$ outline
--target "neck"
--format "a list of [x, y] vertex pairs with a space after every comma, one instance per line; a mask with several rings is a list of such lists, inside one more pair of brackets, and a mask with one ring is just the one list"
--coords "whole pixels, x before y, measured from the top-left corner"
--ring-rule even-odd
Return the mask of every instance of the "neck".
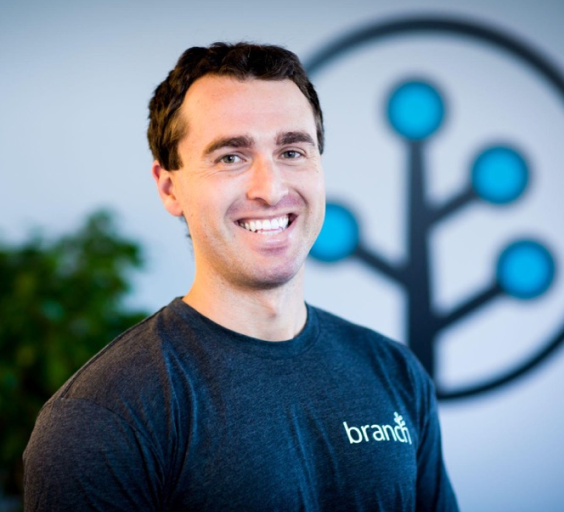
[[235, 288], [223, 282], [213, 284], [196, 279], [191, 289], [183, 299], [186, 303], [211, 320], [229, 329], [242, 334], [267, 341], [284, 341], [295, 337], [304, 327], [307, 317], [307, 312], [303, 295], [303, 267], [298, 274], [289, 283], [270, 289], [249, 289]]

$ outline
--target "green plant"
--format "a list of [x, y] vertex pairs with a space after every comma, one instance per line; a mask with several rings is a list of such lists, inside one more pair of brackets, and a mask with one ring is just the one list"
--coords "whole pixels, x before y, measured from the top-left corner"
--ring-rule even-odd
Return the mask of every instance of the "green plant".
[[11, 246], [0, 243], [0, 496], [21, 494], [22, 465], [21, 457], [34, 425], [37, 414], [44, 403], [78, 368], [113, 338], [144, 317], [146, 313], [127, 310], [123, 300], [129, 290], [133, 270], [142, 265], [139, 245], [118, 235], [112, 215], [107, 212], [97, 212], [89, 217], [77, 232], [54, 240], [47, 240], [38, 233], [21, 245]]

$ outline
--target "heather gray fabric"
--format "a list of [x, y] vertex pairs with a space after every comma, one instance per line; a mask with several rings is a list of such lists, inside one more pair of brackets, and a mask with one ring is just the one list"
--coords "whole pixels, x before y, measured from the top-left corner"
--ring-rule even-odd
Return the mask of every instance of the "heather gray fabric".
[[25, 453], [25, 510], [171, 511], [457, 511], [456, 501], [443, 464], [435, 398], [431, 382], [409, 350], [371, 331], [309, 306], [308, 321], [302, 333], [292, 340], [274, 343], [246, 337], [219, 326], [176, 298], [171, 304], [117, 338], [73, 376], [43, 408]]

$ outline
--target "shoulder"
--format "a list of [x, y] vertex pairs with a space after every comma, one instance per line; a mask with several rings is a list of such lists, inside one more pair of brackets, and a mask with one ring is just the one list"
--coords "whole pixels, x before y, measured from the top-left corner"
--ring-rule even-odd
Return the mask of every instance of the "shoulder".
[[23, 455], [26, 510], [111, 510], [130, 510], [156, 510], [155, 497], [160, 495], [165, 473], [164, 452], [156, 442], [145, 432], [111, 411], [88, 400], [64, 398], [47, 403], [38, 418], [34, 429]]
[[136, 409], [147, 407], [143, 402], [149, 396], [156, 398], [167, 393], [167, 387], [170, 382], [170, 359], [174, 357], [177, 332], [184, 328], [182, 319], [174, 313], [174, 302], [126, 331], [112, 341], [79, 369], [59, 390], [46, 405], [51, 405], [60, 401], [85, 400], [121, 415], [127, 415], [134, 404]]
[[432, 386], [429, 376], [417, 358], [407, 346], [392, 339], [370, 328], [356, 324], [336, 315], [315, 307], [310, 306], [320, 325], [320, 331], [322, 336], [330, 340], [337, 350], [343, 351], [347, 355], [351, 354], [368, 361], [389, 374], [399, 377], [401, 382], [407, 382], [416, 387], [425, 387]]
[[53, 463], [69, 467], [86, 458], [90, 461], [110, 456], [113, 460], [98, 460], [100, 468], [109, 463], [115, 467], [127, 467], [135, 477], [142, 468], [151, 468], [151, 474], [162, 476], [162, 468], [170, 456], [170, 445], [174, 446], [174, 436], [180, 401], [189, 409], [190, 400], [184, 387], [173, 383], [183, 380], [177, 378], [179, 371], [174, 362], [177, 355], [178, 337], [183, 336], [182, 331], [192, 327], [174, 311], [173, 303], [121, 334], [79, 369], [43, 407], [39, 414], [26, 453], [27, 468], [33, 468], [36, 476]]
[[341, 317], [316, 307], [309, 306], [310, 310], [314, 313], [320, 326], [320, 329], [325, 336], [333, 336], [345, 342], [350, 345], [383, 351], [398, 357], [414, 360], [414, 356], [408, 347], [372, 329], [352, 322]]

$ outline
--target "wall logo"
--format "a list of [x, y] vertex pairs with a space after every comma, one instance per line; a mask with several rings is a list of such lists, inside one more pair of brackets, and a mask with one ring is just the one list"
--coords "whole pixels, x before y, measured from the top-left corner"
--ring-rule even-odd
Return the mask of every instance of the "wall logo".
[[[530, 167], [523, 152], [513, 145], [494, 143], [478, 152], [473, 161], [467, 187], [438, 208], [427, 201], [425, 187], [427, 170], [424, 164], [429, 142], [442, 125], [446, 110], [443, 93], [437, 84], [417, 76], [399, 81], [385, 99], [387, 121], [397, 137], [402, 140], [407, 153], [408, 189], [406, 205], [407, 261], [401, 264], [390, 262], [365, 245], [356, 215], [339, 200], [328, 201], [324, 226], [310, 254], [312, 258], [325, 263], [336, 263], [346, 258], [356, 258], [368, 269], [385, 274], [404, 289], [407, 305], [407, 342], [431, 375], [435, 377], [436, 346], [438, 333], [502, 295], [525, 301], [541, 297], [556, 280], [556, 265], [553, 253], [544, 241], [530, 236], [515, 239], [500, 250], [491, 284], [444, 316], [434, 310], [430, 270], [432, 253], [429, 248], [431, 230], [460, 209], [473, 202], [482, 201], [502, 207], [518, 200], [530, 185]], [[419, 34], [439, 34], [465, 38], [490, 46], [517, 59], [543, 80], [564, 100], [564, 79], [553, 65], [539, 52], [512, 36], [486, 26], [458, 19], [429, 17], [411, 17], [374, 25], [345, 36], [328, 45], [307, 63], [308, 72], [314, 77], [317, 72], [370, 42]], [[437, 381], [438, 398], [450, 399], [473, 395], [502, 385], [522, 375], [552, 354], [564, 339], [564, 324], [525, 361], [487, 381], [455, 389], [443, 389]], [[376, 426], [350, 427], [344, 423], [351, 444], [369, 440], [370, 434], [366, 430]]]
[[352, 426], [348, 426], [347, 422], [342, 422], [350, 444], [355, 444], [374, 441], [378, 442], [387, 441], [412, 444], [410, 433], [402, 416], [394, 411], [394, 419], [395, 425], [388, 424], [384, 425], [375, 424], [369, 425], [365, 425], [358, 427]]

